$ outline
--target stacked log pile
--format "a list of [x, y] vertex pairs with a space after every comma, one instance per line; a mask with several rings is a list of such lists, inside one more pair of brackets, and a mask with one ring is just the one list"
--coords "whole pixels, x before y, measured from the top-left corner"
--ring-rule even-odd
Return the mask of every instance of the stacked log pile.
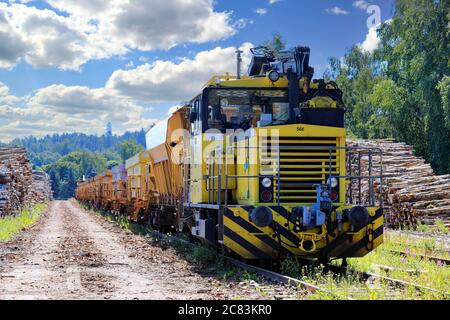
[[[39, 192], [33, 192], [33, 175], [32, 166], [27, 157], [26, 150], [23, 148], [0, 148], [0, 216], [15, 214], [19, 212], [24, 206], [39, 202], [46, 197], [41, 195]], [[44, 194], [47, 195], [49, 191], [49, 185], [45, 186], [43, 185], [48, 184], [48, 180], [35, 183], [39, 184], [38, 188], [44, 190]]]
[[13, 214], [17, 213], [23, 206], [27, 199], [30, 189], [32, 178], [32, 167], [26, 156], [26, 150], [22, 148], [0, 148], [0, 185], [0, 215]]
[[[382, 192], [386, 221], [389, 226], [394, 227], [417, 226], [419, 223], [433, 225], [437, 220], [441, 220], [446, 226], [450, 228], [450, 175], [435, 175], [430, 165], [423, 159], [414, 155], [412, 146], [401, 143], [396, 143], [391, 140], [384, 139], [382, 140], [348, 140], [347, 145], [352, 147], [379, 148], [383, 151], [383, 188]], [[373, 157], [373, 172], [380, 172], [381, 165], [378, 157]], [[367, 157], [363, 157], [362, 161], [363, 172], [367, 174], [368, 168]], [[379, 181], [374, 182], [375, 197], [380, 195]], [[353, 182], [352, 186], [353, 200], [355, 200], [355, 188], [359, 188]], [[366, 180], [362, 185], [363, 193], [369, 188]], [[352, 163], [352, 168], [356, 164]]]
[[33, 170], [32, 175], [32, 184], [30, 189], [28, 205], [34, 205], [38, 203], [46, 203], [52, 200], [53, 196], [52, 195], [51, 185], [49, 177], [44, 171]]

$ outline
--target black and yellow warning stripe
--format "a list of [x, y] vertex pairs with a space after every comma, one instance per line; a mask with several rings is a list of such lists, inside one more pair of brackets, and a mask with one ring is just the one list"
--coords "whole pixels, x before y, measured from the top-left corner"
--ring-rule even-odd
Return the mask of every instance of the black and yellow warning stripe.
[[[356, 257], [361, 257], [371, 251], [383, 242], [383, 229], [384, 221], [382, 208], [377, 208], [372, 207], [367, 208], [370, 214], [368, 226], [364, 226], [357, 229], [352, 232], [347, 232], [338, 236], [330, 241], [329, 245], [325, 247], [321, 254], [323, 256], [331, 258]], [[372, 234], [372, 242], [368, 237], [368, 228]]]
[[[292, 231], [293, 224], [289, 210], [285, 207], [273, 206], [268, 207], [273, 211], [273, 226], [260, 228], [253, 224], [249, 219], [249, 213], [255, 208], [252, 206], [244, 206], [240, 207], [233, 207], [227, 208], [224, 217], [224, 245], [244, 258], [249, 259], [258, 259], [277, 258], [286, 256], [290, 254], [297, 255], [318, 255], [331, 258], [336, 257], [356, 257], [363, 256], [375, 248], [383, 242], [383, 216], [382, 209], [378, 208], [368, 208], [370, 215], [369, 227], [364, 226], [350, 233], [346, 232], [336, 237], [331, 236], [316, 243], [317, 247], [317, 251], [312, 253], [306, 253], [299, 248], [300, 239], [299, 235]], [[348, 232], [349, 226], [348, 222], [344, 224], [344, 230]], [[372, 239], [368, 238], [368, 229], [370, 229]]]
[[[240, 251], [247, 255], [242, 257], [250, 259], [255, 258], [262, 258], [268, 254], [273, 258], [284, 257], [290, 254], [295, 255], [306, 254], [299, 249], [300, 238], [289, 228], [292, 228], [292, 223], [285, 218], [272, 208], [273, 214], [273, 225], [269, 227], [258, 227], [249, 221], [249, 213], [255, 208], [252, 206], [244, 206], [242, 207], [232, 207], [227, 209], [224, 218], [224, 244], [237, 253], [241, 255]], [[257, 257], [249, 257], [248, 251]], [[239, 247], [246, 247], [248, 252], [246, 252]], [[227, 236], [227, 231], [231, 236]], [[234, 250], [235, 247], [239, 250]], [[253, 249], [256, 247], [258, 250]], [[229, 232], [228, 230], [235, 232]]]
[[232, 247], [236, 247], [236, 243], [241, 247], [245, 249], [239, 251], [247, 251], [253, 255], [253, 258], [265, 258], [268, 254], [271, 258], [275, 258], [279, 256], [286, 256], [289, 252], [278, 242], [271, 237], [271, 233], [269, 233], [263, 228], [259, 228], [251, 223], [241, 215], [236, 215], [233, 210], [227, 209], [224, 218], [224, 241], [227, 246]]

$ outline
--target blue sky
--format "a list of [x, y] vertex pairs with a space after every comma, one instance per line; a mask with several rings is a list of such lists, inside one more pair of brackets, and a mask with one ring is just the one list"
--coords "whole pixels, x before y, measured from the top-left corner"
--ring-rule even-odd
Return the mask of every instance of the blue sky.
[[377, 37], [371, 36], [367, 21], [370, 15], [366, 10], [369, 5], [378, 5], [382, 22], [392, 17], [394, 0], [315, 0], [245, 0], [199, 0], [195, 1], [175, 0], [134, 0], [132, 5], [125, 2], [112, 9], [107, 0], [67, 0], [17, 1], [0, 1], [0, 39], [4, 44], [0, 48], [0, 140], [7, 141], [13, 138], [32, 134], [39, 136], [55, 132], [76, 131], [101, 134], [108, 119], [112, 121], [115, 134], [128, 129], [138, 129], [166, 117], [169, 109], [190, 98], [207, 78], [217, 72], [234, 71], [233, 47], [241, 47], [247, 51], [243, 61], [248, 61], [248, 49], [270, 38], [275, 31], [281, 33], [288, 46], [305, 45], [311, 48], [311, 65], [315, 67], [317, 77], [321, 77], [331, 56], [341, 57], [350, 46], [357, 43], [372, 49]]

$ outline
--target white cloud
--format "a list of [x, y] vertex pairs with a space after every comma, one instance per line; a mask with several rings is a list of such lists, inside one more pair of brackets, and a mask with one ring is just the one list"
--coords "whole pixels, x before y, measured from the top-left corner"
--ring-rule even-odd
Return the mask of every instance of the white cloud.
[[0, 84], [0, 140], [8, 141], [20, 136], [32, 135], [39, 136], [52, 133], [73, 132], [100, 133], [104, 132], [105, 123], [111, 121], [117, 131], [121, 133], [127, 130], [137, 130], [157, 121], [157, 119], [150, 119], [143, 116], [151, 108], [145, 108], [129, 97], [125, 97], [119, 94], [114, 90], [104, 88], [92, 89], [81, 86], [52, 85], [38, 90], [30, 97], [14, 98], [22, 103], [6, 104], [2, 97], [8, 94], [9, 90], [5, 85]]
[[[117, 90], [123, 95], [133, 97], [140, 100], [150, 102], [179, 101], [189, 99], [199, 92], [201, 87], [211, 76], [228, 72], [234, 75], [236, 67], [235, 47], [230, 47], [226, 48], [216, 47], [215, 49], [200, 52], [192, 59], [185, 58], [179, 63], [159, 60], [151, 64], [146, 63], [131, 70], [118, 70], [113, 73], [106, 84], [106, 88]], [[244, 51], [243, 58], [243, 66], [247, 66], [250, 61], [250, 48], [254, 47], [251, 43], [244, 43], [240, 49]]]
[[254, 10], [256, 13], [262, 16], [266, 15], [267, 13], [267, 9], [265, 8], [258, 8]]
[[231, 12], [214, 12], [212, 0], [167, 0], [163, 1], [155, 0], [135, 0], [127, 2], [113, 2], [112, 8], [99, 18], [99, 33], [125, 43], [128, 47], [146, 51], [156, 49], [167, 49], [185, 42], [202, 43], [226, 38], [235, 33], [235, 29], [231, 26]]
[[377, 34], [377, 30], [378, 26], [370, 28], [363, 43], [360, 46], [362, 50], [368, 52], [372, 52], [376, 49], [377, 49], [380, 42], [380, 40]]
[[97, 17], [103, 13], [107, 12], [111, 10], [115, 7], [118, 2], [116, 1], [92, 0], [79, 0], [75, 1], [71, 0], [44, 0], [54, 8], [60, 11], [69, 13], [75, 15], [80, 16], [93, 17]]
[[337, 6], [335, 6], [331, 8], [326, 8], [326, 12], [330, 14], [337, 15], [347, 15], [350, 13], [344, 9], [341, 8]]
[[30, 49], [25, 40], [9, 23], [6, 12], [4, 9], [7, 5], [3, 3], [0, 3], [0, 68], [11, 68], [17, 64], [20, 60], [27, 52]]
[[[147, 127], [158, 120], [151, 116], [152, 110], [149, 106], [162, 102], [170, 102], [185, 101], [198, 94], [206, 81], [214, 75], [227, 73], [234, 74], [236, 66], [235, 47], [217, 48], [211, 50], [198, 52], [193, 59], [183, 58], [178, 62], [159, 60], [153, 63], [145, 63], [130, 70], [117, 70], [112, 74], [104, 87], [98, 88], [90, 88], [83, 86], [68, 86], [60, 84], [55, 84], [39, 89], [29, 96], [17, 97], [11, 95], [8, 87], [0, 82], [0, 140], [7, 141], [17, 137], [30, 135], [41, 136], [46, 134], [68, 132], [103, 133], [105, 124], [111, 120], [116, 131], [120, 133], [129, 130], [135, 130]], [[254, 46], [250, 43], [245, 43], [239, 48], [244, 51], [242, 58], [244, 67], [248, 65], [251, 57], [250, 49]], [[175, 111], [172, 107], [168, 112]]]
[[63, 69], [77, 70], [89, 60], [109, 58], [114, 55], [123, 55], [133, 49], [148, 51], [156, 49], [166, 50], [184, 43], [202, 43], [224, 39], [236, 33], [238, 28], [242, 28], [253, 21], [246, 19], [240, 19], [235, 22], [231, 21], [231, 12], [215, 12], [212, 0], [135, 0], [131, 1], [83, 0], [79, 1], [65, 0], [46, 0], [56, 11], [48, 9], [40, 9], [27, 5], [12, 2], [0, 4], [0, 68], [11, 68], [22, 59], [36, 67], [57, 67]]
[[246, 27], [246, 26], [250, 24], [250, 25], [254, 23], [254, 21], [250, 19], [244, 18], [240, 18], [242, 19], [238, 19], [233, 25], [234, 28], [238, 29], [242, 29]]
[[0, 83], [0, 98], [7, 96], [9, 93], [9, 88], [1, 82]]
[[271, 5], [282, 1], [283, 0], [269, 0], [269, 5]]
[[10, 95], [10, 91], [8, 87], [4, 84], [1, 81], [0, 83], [0, 105], [9, 105], [13, 104], [18, 103], [21, 99], [13, 95]]
[[[16, 63], [22, 58], [34, 66], [41, 67], [57, 67], [61, 69], [67, 69], [78, 70], [81, 65], [92, 59], [98, 59], [107, 58], [114, 54], [123, 54], [127, 51], [125, 47], [115, 46], [114, 42], [109, 42], [94, 35], [95, 30], [95, 26], [85, 23], [77, 18], [61, 16], [51, 10], [41, 10], [34, 7], [30, 7], [20, 4], [13, 4], [8, 6], [5, 4], [0, 4], [0, 15], [4, 14], [8, 28], [15, 31], [14, 38], [27, 44], [26, 49], [20, 52], [20, 56], [16, 59]], [[0, 52], [6, 50], [3, 46]]]
[[352, 6], [358, 8], [362, 10], [366, 10], [367, 8], [370, 4], [370, 3], [364, 0], [358, 0], [354, 1], [352, 5], [354, 5]]

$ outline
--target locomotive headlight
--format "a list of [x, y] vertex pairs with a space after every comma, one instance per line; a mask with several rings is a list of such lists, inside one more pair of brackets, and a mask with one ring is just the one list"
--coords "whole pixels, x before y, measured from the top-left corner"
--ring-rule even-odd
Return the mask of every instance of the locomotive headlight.
[[267, 75], [269, 79], [273, 82], [275, 82], [279, 80], [280, 79], [280, 75], [276, 70], [272, 70], [267, 74], [269, 75]]
[[334, 177], [332, 177], [327, 180], [327, 185], [330, 185], [331, 183], [331, 188], [336, 188], [338, 185], [338, 180]]
[[271, 187], [272, 183], [272, 180], [269, 178], [267, 177], [261, 180], [261, 185], [266, 188], [267, 188]]

